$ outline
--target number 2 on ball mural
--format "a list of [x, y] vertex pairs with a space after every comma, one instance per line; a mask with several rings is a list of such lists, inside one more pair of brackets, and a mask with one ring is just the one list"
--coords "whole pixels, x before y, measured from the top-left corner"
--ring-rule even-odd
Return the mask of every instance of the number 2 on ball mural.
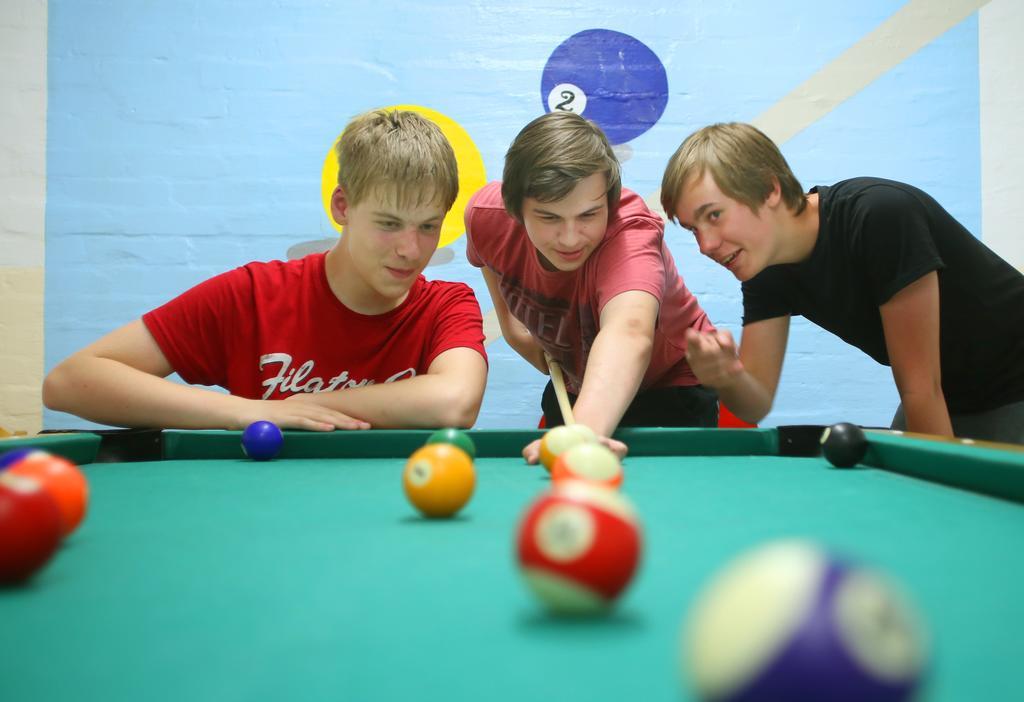
[[541, 88], [542, 103], [548, 111], [563, 110], [582, 115], [600, 126], [613, 145], [626, 143], [649, 130], [662, 116], [668, 102], [668, 83], [664, 65], [649, 47], [635, 38], [624, 33], [602, 29], [589, 29], [573, 35], [561, 43], [550, 56], [542, 73]]

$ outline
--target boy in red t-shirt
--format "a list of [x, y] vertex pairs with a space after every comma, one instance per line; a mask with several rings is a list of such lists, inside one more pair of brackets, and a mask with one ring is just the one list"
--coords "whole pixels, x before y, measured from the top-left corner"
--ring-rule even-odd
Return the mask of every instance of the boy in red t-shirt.
[[[472, 290], [465, 284], [426, 280], [421, 274], [438, 245], [442, 222], [458, 195], [457, 167], [453, 150], [438, 127], [415, 112], [375, 110], [356, 117], [347, 126], [336, 147], [339, 163], [338, 184], [331, 197], [331, 215], [345, 230], [331, 251], [288, 262], [253, 263], [212, 278], [90, 345], [55, 367], [44, 381], [43, 398], [48, 408], [70, 412], [99, 423], [136, 427], [240, 429], [257, 420], [270, 420], [281, 427], [313, 430], [472, 426], [478, 413], [487, 377], [481, 314]], [[165, 379], [175, 371], [188, 383], [227, 388], [229, 395]]]
[[[552, 112], [534, 120], [519, 133], [506, 155], [503, 182], [489, 184], [473, 196], [466, 210], [467, 254], [470, 262], [482, 269], [503, 334], [512, 348], [543, 373], [548, 373], [545, 352], [562, 367], [575, 419], [606, 438], [619, 426], [717, 426], [717, 395], [701, 386], [685, 359], [687, 329], [714, 331], [710, 320], [682, 281], [663, 239], [663, 220], [649, 210], [639, 196], [621, 188], [619, 164], [606, 137], [596, 125], [573, 113]], [[563, 423], [550, 381], [541, 402], [548, 427]], [[536, 441], [523, 450], [528, 462], [536, 462], [540, 450]], [[627, 448], [619, 442], [605, 439], [622, 456]]]

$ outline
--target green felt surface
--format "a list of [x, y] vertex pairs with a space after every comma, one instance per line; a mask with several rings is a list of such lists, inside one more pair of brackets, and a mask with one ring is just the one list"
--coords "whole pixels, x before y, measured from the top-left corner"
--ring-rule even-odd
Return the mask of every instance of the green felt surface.
[[[636, 504], [643, 524], [644, 553], [638, 577], [609, 617], [569, 622], [545, 615], [521, 582], [512, 553], [517, 522], [526, 507], [547, 485], [544, 472], [512, 457], [480, 457], [476, 495], [460, 517], [447, 521], [423, 521], [406, 502], [400, 487], [404, 455], [387, 458], [299, 458], [260, 463], [237, 459], [186, 459], [84, 466], [93, 492], [90, 515], [49, 566], [26, 587], [0, 590], [0, 700], [413, 700], [690, 700], [678, 667], [680, 623], [699, 588], [715, 570], [743, 549], [774, 538], [808, 537], [886, 571], [907, 589], [929, 626], [935, 654], [926, 699], [935, 702], [1020, 699], [1024, 691], [1018, 663], [1024, 623], [1024, 510], [1019, 504], [875, 468], [835, 470], [819, 457], [636, 455], [627, 461], [626, 495]], [[934, 450], [905, 441], [908, 462], [934, 463]], [[1016, 458], [1001, 456], [1001, 470], [1017, 470]], [[961, 459], [968, 467], [978, 452], [967, 451]]]

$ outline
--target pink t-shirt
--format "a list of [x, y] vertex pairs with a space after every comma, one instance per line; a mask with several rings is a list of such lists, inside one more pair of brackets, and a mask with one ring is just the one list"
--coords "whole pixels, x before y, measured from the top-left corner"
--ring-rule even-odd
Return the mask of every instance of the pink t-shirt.
[[473, 195], [466, 209], [467, 257], [474, 266], [489, 268], [499, 280], [501, 294], [512, 315], [522, 322], [564, 371], [568, 391], [578, 395], [589, 352], [600, 327], [600, 314], [607, 301], [626, 291], [646, 291], [660, 302], [651, 361], [640, 388], [695, 385], [699, 383], [685, 359], [685, 329], [712, 330], [713, 326], [694, 295], [688, 291], [664, 242], [664, 225], [636, 193], [623, 189], [618, 209], [609, 222], [605, 237], [580, 269], [573, 272], [549, 271], [543, 268], [523, 226], [504, 210], [500, 182], [492, 182]]
[[235, 395], [255, 399], [282, 399], [297, 393], [329, 391], [400, 380], [426, 372], [434, 359], [449, 348], [464, 347], [474, 349], [486, 358], [480, 309], [472, 289], [461, 283], [428, 281], [422, 276], [414, 283], [406, 300], [395, 309], [380, 315], [362, 315], [344, 306], [330, 289], [325, 270], [325, 254], [313, 254], [297, 261], [252, 263], [211, 278], [142, 317], [144, 322], [176, 372], [188, 383], [222, 386]]

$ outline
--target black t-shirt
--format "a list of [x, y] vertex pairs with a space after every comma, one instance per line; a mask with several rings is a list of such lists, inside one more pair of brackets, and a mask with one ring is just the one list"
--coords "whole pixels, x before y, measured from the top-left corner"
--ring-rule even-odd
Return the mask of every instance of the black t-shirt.
[[901, 289], [933, 270], [938, 271], [940, 306], [940, 357], [943, 389], [950, 412], [975, 412], [1024, 399], [1024, 276], [981, 243], [925, 192], [903, 183], [874, 178], [857, 178], [811, 189], [819, 195], [819, 231], [814, 250], [804, 262], [771, 266], [743, 284], [744, 324], [782, 316], [801, 315], [862, 350], [883, 365], [889, 365], [879, 307]]

